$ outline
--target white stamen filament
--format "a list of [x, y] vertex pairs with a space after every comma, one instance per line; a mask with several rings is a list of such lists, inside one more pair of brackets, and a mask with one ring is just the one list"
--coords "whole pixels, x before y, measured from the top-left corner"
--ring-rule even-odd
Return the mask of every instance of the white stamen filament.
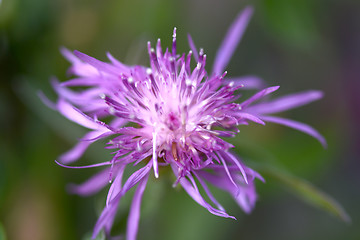
[[154, 174], [157, 179], [159, 177], [158, 164], [157, 160], [156, 147], [156, 142], [157, 132], [155, 132], [157, 131], [153, 132], [153, 154], [152, 158], [153, 162]]

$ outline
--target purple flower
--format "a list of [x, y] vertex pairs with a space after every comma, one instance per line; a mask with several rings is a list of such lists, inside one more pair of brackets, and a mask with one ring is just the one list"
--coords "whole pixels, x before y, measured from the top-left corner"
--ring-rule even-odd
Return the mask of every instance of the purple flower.
[[[160, 177], [160, 168], [171, 168], [177, 180], [174, 185], [180, 184], [187, 193], [199, 204], [215, 215], [236, 219], [229, 215], [211, 193], [207, 184], [211, 184], [230, 193], [242, 209], [247, 213], [253, 209], [256, 199], [254, 182], [255, 178], [263, 180], [260, 175], [248, 167], [229, 150], [233, 145], [225, 141], [222, 137], [232, 137], [238, 133], [238, 126], [253, 122], [264, 125], [268, 121], [288, 126], [304, 132], [316, 138], [325, 146], [325, 140], [317, 131], [305, 124], [282, 118], [268, 115], [304, 105], [322, 97], [322, 93], [318, 91], [308, 91], [268, 101], [261, 101], [263, 97], [277, 90], [278, 86], [265, 88], [246, 100], [239, 103], [235, 102], [240, 96], [234, 94], [236, 90], [251, 88], [259, 88], [262, 84], [258, 78], [251, 76], [231, 79], [226, 77], [224, 70], [242, 36], [252, 14], [252, 8], [248, 7], [240, 13], [227, 34], [217, 54], [211, 75], [205, 70], [206, 56], [202, 49], [198, 52], [190, 36], [189, 41], [192, 51], [186, 54], [177, 54], [176, 49], [176, 27], [173, 33], [173, 42], [171, 48], [163, 52], [159, 39], [155, 49], [148, 42], [148, 52], [150, 59], [150, 67], [125, 65], [108, 54], [110, 64], [100, 61], [77, 51], [73, 53], [62, 48], [63, 55], [73, 64], [69, 72], [77, 77], [62, 83], [53, 80], [53, 85], [60, 98], [55, 104], [45, 101], [67, 118], [85, 127], [90, 130], [75, 147], [60, 157], [60, 165], [71, 163], [79, 159], [90, 144], [98, 140], [112, 136], [106, 147], [114, 150], [112, 160], [88, 166], [69, 168], [82, 168], [100, 166], [108, 167], [80, 185], [71, 186], [71, 191], [83, 195], [91, 195], [111, 183], [104, 208], [94, 228], [93, 238], [103, 229], [109, 234], [121, 199], [130, 189], [137, 186], [130, 210], [126, 235], [129, 240], [136, 239], [140, 212], [141, 199], [149, 177], [153, 171], [155, 178]], [[124, 170], [129, 165], [139, 165], [138, 170], [122, 183]], [[192, 70], [190, 62], [193, 57], [197, 61], [196, 67]], [[71, 87], [84, 87], [75, 91]], [[200, 186], [204, 191], [203, 196], [199, 190]]]

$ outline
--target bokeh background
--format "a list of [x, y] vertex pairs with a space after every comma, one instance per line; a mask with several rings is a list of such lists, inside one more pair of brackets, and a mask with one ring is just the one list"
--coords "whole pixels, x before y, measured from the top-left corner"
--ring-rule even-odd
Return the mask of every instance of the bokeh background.
[[[56, 76], [62, 81], [67, 79], [66, 70], [69, 65], [59, 52], [60, 46], [81, 51], [104, 61], [108, 50], [120, 60], [128, 64], [147, 64], [146, 42], [161, 38], [163, 46], [170, 45], [173, 26], [178, 28], [178, 47], [180, 52], [189, 50], [185, 34], [190, 33], [198, 47], [203, 47], [208, 57], [208, 69], [227, 29], [240, 10], [251, 3], [255, 8], [255, 13], [241, 43], [227, 68], [229, 76], [256, 75], [264, 79], [268, 85], [281, 85], [276, 96], [309, 89], [324, 90], [325, 98], [305, 107], [287, 112], [284, 116], [311, 124], [327, 138], [329, 147], [325, 149], [314, 139], [296, 131], [275, 125], [241, 127], [241, 133], [232, 141], [237, 147], [237, 151], [249, 163], [266, 162], [311, 182], [342, 204], [352, 218], [352, 223], [348, 224], [329, 214], [306, 204], [275, 179], [268, 177], [265, 184], [257, 182], [259, 201], [252, 215], [245, 215], [226, 193], [219, 191], [215, 193], [229, 212], [237, 217], [235, 221], [214, 216], [198, 205], [182, 189], [173, 189], [170, 174], [156, 180], [150, 180], [143, 201], [138, 239], [244, 239], [311, 240], [360, 239], [360, 176], [359, 172], [360, 138], [360, 7], [359, 0], [287, 0], [241, 1], [189, 0], [179, 1], [157, 0], [152, 1], [92, 0], [0, 0], [0, 211], [0, 239], [33, 240], [87, 239], [104, 203], [106, 190], [95, 196], [86, 198], [70, 195], [66, 191], [66, 185], [71, 182], [81, 183], [98, 169], [71, 170], [60, 167], [53, 162], [59, 155], [70, 148], [84, 133], [83, 129], [68, 121], [42, 104], [37, 95], [40, 89], [54, 101], [55, 97], [49, 82], [50, 77]], [[79, 164], [108, 160], [110, 156], [100, 143], [89, 149]], [[121, 204], [113, 234], [124, 233], [132, 191]]]

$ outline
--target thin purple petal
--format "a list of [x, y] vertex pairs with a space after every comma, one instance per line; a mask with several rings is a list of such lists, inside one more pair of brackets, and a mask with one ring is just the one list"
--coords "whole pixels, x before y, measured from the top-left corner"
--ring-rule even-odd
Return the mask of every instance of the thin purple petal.
[[77, 185], [73, 184], [69, 185], [68, 188], [69, 192], [77, 194], [83, 196], [88, 196], [98, 192], [99, 191], [108, 184], [109, 184], [109, 182], [108, 178], [110, 169], [108, 168], [106, 169], [105, 169], [93, 176], [85, 182], [81, 184]]
[[122, 188], [122, 181], [123, 175], [125, 168], [125, 166], [122, 166], [117, 173], [115, 179], [111, 185], [109, 189], [106, 201], [106, 206], [108, 206], [110, 201], [111, 201], [118, 195]]
[[[83, 154], [89, 146], [94, 141], [79, 141], [74, 147], [65, 153], [60, 156], [59, 159], [62, 163], [67, 164], [71, 163], [79, 159]], [[89, 139], [93, 138], [97, 136], [102, 133], [99, 131], [90, 131], [92, 132], [88, 132], [83, 138], [85, 139]]]
[[200, 205], [207, 209], [209, 212], [215, 215], [227, 218], [230, 218], [235, 219], [235, 217], [229, 215], [225, 212], [221, 210], [213, 208], [212, 206], [205, 201], [198, 190], [193, 187], [187, 179], [183, 178], [180, 181], [180, 183], [184, 189], [193, 199], [195, 201]]
[[55, 160], [55, 163], [62, 167], [66, 168], [75, 169], [79, 169], [90, 168], [104, 166], [110, 165], [113, 163], [109, 162], [104, 162], [90, 165], [80, 166], [68, 166], [61, 163]]
[[128, 240], [136, 240], [136, 236], [138, 231], [139, 220], [140, 216], [140, 207], [142, 198], [147, 182], [149, 174], [147, 174], [139, 183], [134, 195], [131, 206], [127, 223], [127, 227], [126, 238]]
[[217, 75], [221, 75], [227, 65], [235, 50], [235, 49], [240, 41], [246, 28], [253, 13], [253, 7], [247, 7], [239, 14], [234, 22], [229, 29], [219, 49], [218, 49], [213, 67], [213, 74]]
[[71, 68], [69, 69], [68, 74], [74, 74], [79, 76], [88, 77], [95, 75], [98, 75], [98, 72], [96, 68], [88, 64], [83, 62], [70, 51], [67, 49], [63, 47], [60, 50], [64, 57], [73, 64]]
[[232, 154], [226, 151], [219, 151], [219, 152], [225, 160], [233, 162], [238, 168], [238, 169], [241, 173], [246, 184], [248, 184], [248, 181], [246, 172], [246, 168], [241, 162], [241, 161]]
[[261, 119], [256, 116], [255, 115], [244, 112], [239, 112], [235, 114], [237, 115], [236, 116], [241, 118], [242, 119], [249, 120], [262, 125], [266, 125], [265, 124]]
[[257, 198], [253, 181], [250, 181], [247, 185], [245, 182], [241, 174], [236, 174], [235, 176], [237, 184], [236, 188], [229, 180], [227, 175], [223, 169], [220, 168], [215, 170], [215, 174], [212, 174], [206, 171], [198, 171], [199, 175], [207, 181], [215, 186], [228, 192], [232, 195], [234, 199], [239, 205], [246, 213], [250, 213], [254, 206]]
[[257, 104], [248, 108], [247, 111], [251, 112], [255, 112], [261, 114], [271, 114], [281, 112], [308, 104], [319, 99], [323, 97], [323, 93], [321, 91], [317, 91], [311, 90], [312, 91], [308, 91], [295, 94], [292, 94], [275, 99], [271, 101], [266, 102]]
[[264, 81], [260, 78], [256, 76], [242, 76], [244, 77], [227, 78], [224, 80], [224, 84], [233, 84], [233, 87], [236, 87], [241, 86], [241, 89], [262, 89], [267, 86], [266, 85]]
[[127, 180], [124, 185], [121, 189], [119, 193], [111, 199], [105, 207], [98, 220], [96, 224], [95, 225], [92, 237], [95, 238], [101, 230], [103, 228], [110, 225], [112, 225], [108, 223], [112, 223], [114, 219], [115, 213], [116, 213], [119, 202], [123, 195], [145, 177], [147, 176], [149, 172], [152, 167], [152, 161], [149, 161], [147, 165], [133, 173]]
[[222, 211], [225, 211], [224, 207], [219, 203], [213, 195], [205, 182], [202, 178], [198, 176], [199, 175], [195, 173], [197, 172], [193, 172], [196, 177], [202, 186], [210, 200], [216, 205], [216, 207]]
[[38, 91], [38, 95], [41, 100], [45, 105], [51, 109], [56, 110], [56, 104], [50, 100], [48, 98], [42, 91]]
[[[189, 196], [193, 198], [193, 200], [197, 202], [197, 203], [205, 208], [211, 213], [218, 216], [235, 219], [235, 217], [229, 215], [224, 211], [220, 209], [216, 209], [209, 204], [204, 199], [201, 195], [192, 176], [188, 175], [187, 177], [191, 180], [190, 181], [185, 177], [180, 177], [179, 180], [180, 183], [184, 189], [189, 195]], [[179, 178], [176, 165], [173, 164], [172, 167], [174, 174]]]
[[261, 116], [261, 119], [265, 120], [263, 121], [271, 122], [287, 126], [303, 132], [317, 139], [323, 146], [325, 149], [327, 146], [327, 144], [325, 138], [316, 130], [310, 126], [306, 124], [292, 120], [278, 117], [270, 116]]
[[117, 75], [119, 74], [119, 70], [115, 67], [109, 64], [98, 60], [85, 54], [75, 50], [74, 53], [79, 59], [89, 64], [99, 70], [102, 71], [112, 74]]
[[61, 99], [59, 99], [57, 103], [57, 108], [61, 114], [68, 118], [68, 119], [81, 125], [87, 128], [95, 130], [101, 129], [105, 129], [106, 128], [102, 126], [94, 121], [91, 120], [80, 113], [80, 110], [76, 110], [72, 105]]
[[72, 63], [75, 64], [81, 62], [70, 50], [64, 47], [61, 47], [60, 50], [61, 54], [68, 60]]
[[196, 61], [197, 63], [199, 59], [199, 53], [198, 55], [197, 49], [193, 40], [190, 34], [188, 34], [188, 41], [190, 48], [192, 51], [194, 58]]
[[256, 101], [269, 94], [279, 89], [279, 86], [273, 86], [262, 90], [255, 94], [247, 100], [243, 102], [240, 104], [242, 108], [244, 108], [246, 107], [255, 101]]

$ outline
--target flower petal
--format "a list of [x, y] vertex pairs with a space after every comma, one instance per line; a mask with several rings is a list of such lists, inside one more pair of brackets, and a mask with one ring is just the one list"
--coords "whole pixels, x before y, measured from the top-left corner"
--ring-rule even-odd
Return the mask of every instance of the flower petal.
[[188, 42], [191, 50], [192, 50], [195, 61], [198, 62], [199, 58], [199, 53], [198, 55], [197, 49], [193, 40], [190, 34], [188, 34]]
[[205, 208], [211, 213], [218, 216], [235, 219], [235, 217], [228, 215], [226, 212], [219, 209], [217, 209], [213, 208], [210, 204], [205, 201], [198, 190], [194, 182], [191, 184], [185, 177], [181, 178], [180, 183], [184, 189], [197, 203]]
[[253, 11], [253, 7], [247, 7], [239, 14], [234, 22], [229, 29], [219, 49], [218, 49], [213, 67], [213, 74], [218, 75], [222, 74], [230, 59], [234, 51], [242, 37], [245, 30], [252, 15]]
[[235, 219], [235, 217], [229, 215], [222, 209], [217, 209], [213, 207], [208, 203], [207, 203], [201, 195], [197, 187], [196, 183], [190, 173], [186, 177], [182, 176], [179, 177], [179, 172], [176, 163], [172, 163], [171, 166], [175, 175], [178, 179], [178, 180], [184, 189], [189, 195], [189, 196], [193, 198], [193, 200], [197, 202], [197, 203], [205, 208], [211, 213], [218, 216]]
[[253, 182], [250, 182], [246, 185], [240, 185], [239, 194], [233, 196], [235, 200], [238, 204], [244, 211], [245, 213], [249, 214], [253, 209], [255, 205], [257, 198], [257, 196], [254, 184]]
[[110, 200], [103, 210], [100, 216], [95, 225], [92, 237], [95, 238], [101, 230], [101, 229], [105, 228], [105, 230], [109, 235], [110, 228], [114, 219], [120, 200], [124, 194], [128, 191], [140, 181], [145, 177], [147, 176], [152, 166], [152, 161], [149, 161], [147, 165], [144, 167], [134, 172], [127, 180], [124, 185], [121, 189], [119, 193]]
[[285, 111], [291, 109], [299, 107], [322, 98], [323, 94], [321, 91], [318, 91], [312, 90], [310, 91], [302, 92], [300, 93], [292, 94], [275, 99], [271, 101], [266, 102], [257, 104], [248, 108], [247, 111], [250, 112], [255, 112], [261, 114], [271, 114]]
[[87, 55], [78, 51], [75, 50], [74, 53], [78, 58], [86, 63], [87, 63], [94, 67], [99, 71], [101, 71], [117, 76], [118, 74], [122, 72], [117, 68], [108, 63], [103, 62]]
[[194, 171], [193, 173], [196, 177], [202, 186], [210, 200], [216, 205], [216, 207], [222, 211], [226, 211], [225, 210], [222, 205], [218, 202], [211, 192], [207, 185], [201, 177]]
[[241, 173], [246, 184], [247, 183], [248, 183], [247, 175], [246, 173], [246, 169], [247, 167], [237, 158], [232, 154], [226, 151], [218, 151], [219, 153], [226, 161], [234, 163], [238, 168], [238, 169]]
[[122, 186], [122, 180], [125, 167], [126, 166], [121, 166], [118, 172], [116, 172], [113, 168], [113, 172], [115, 172], [116, 176], [115, 179], [111, 185], [111, 186], [109, 189], [106, 201], [106, 206], [108, 206], [110, 201], [111, 201], [118, 195], [121, 190]]
[[[59, 159], [62, 163], [67, 164], [71, 163], [79, 159], [83, 154], [89, 146], [89, 145], [93, 143], [95, 141], [79, 141], [74, 147], [65, 153], [60, 156]], [[103, 131], [90, 131], [92, 132], [88, 132], [83, 138], [86, 139], [90, 139], [95, 138], [103, 134]]]
[[108, 179], [110, 169], [108, 168], [107, 168], [98, 173], [83, 183], [78, 185], [74, 184], [69, 185], [68, 188], [69, 192], [77, 194], [83, 196], [88, 196], [93, 194], [99, 191], [108, 184], [109, 184], [109, 177]]
[[240, 89], [261, 89], [265, 87], [266, 85], [264, 81], [260, 78], [256, 76], [252, 76], [248, 75], [250, 76], [246, 76], [231, 78], [225, 78], [224, 83], [224, 84], [228, 84], [232, 83], [234, 88], [239, 86], [243, 87]]
[[243, 119], [252, 121], [259, 124], [264, 125], [266, 124], [259, 118], [260, 117], [255, 116], [252, 114], [244, 112], [239, 112], [235, 114], [236, 116], [242, 118], [239, 120], [243, 120]]
[[245, 101], [240, 104], [242, 108], [244, 108], [246, 107], [255, 101], [256, 101], [269, 94], [279, 89], [279, 86], [273, 86], [264, 89], [255, 94], [251, 97]]
[[303, 132], [317, 139], [323, 146], [325, 149], [327, 146], [327, 144], [325, 138], [316, 130], [310, 126], [306, 124], [292, 120], [278, 117], [270, 116], [261, 116], [260, 118], [265, 121], [270, 122], [271, 122], [287, 126]]
[[142, 198], [147, 182], [149, 174], [147, 174], [139, 183], [139, 184], [134, 194], [128, 218], [127, 225], [126, 239], [129, 240], [136, 240], [136, 236], [138, 231], [139, 220], [140, 216], [140, 207]]
[[63, 47], [59, 49], [60, 50], [63, 56], [69, 61], [73, 64], [68, 71], [68, 74], [73, 74], [84, 77], [90, 77], [96, 75], [98, 75], [98, 73], [97, 69], [89, 64], [83, 62], [69, 50], [67, 48]]
[[[225, 169], [218, 168], [214, 170], [216, 174], [212, 174], [208, 172], [203, 170], [197, 173], [204, 179], [215, 186], [226, 191], [230, 193], [234, 199], [238, 204], [246, 213], [250, 213], [254, 206], [257, 199], [257, 196], [255, 190], [255, 186], [252, 180], [246, 184], [244, 179], [242, 175], [234, 173], [237, 184], [236, 188], [230, 181], [228, 177], [224, 170]], [[246, 171], [249, 173], [251, 171]]]
[[113, 163], [109, 162], [103, 162], [95, 164], [88, 165], [82, 166], [71, 166], [65, 165], [55, 160], [55, 163], [62, 167], [66, 168], [75, 169], [81, 169], [90, 168], [104, 166], [110, 165]]
[[87, 128], [95, 130], [103, 129], [103, 130], [107, 129], [105, 127], [93, 121], [88, 117], [87, 117], [73, 106], [64, 100], [63, 99], [59, 99], [57, 103], [57, 108], [60, 113], [67, 118], [72, 121]]

